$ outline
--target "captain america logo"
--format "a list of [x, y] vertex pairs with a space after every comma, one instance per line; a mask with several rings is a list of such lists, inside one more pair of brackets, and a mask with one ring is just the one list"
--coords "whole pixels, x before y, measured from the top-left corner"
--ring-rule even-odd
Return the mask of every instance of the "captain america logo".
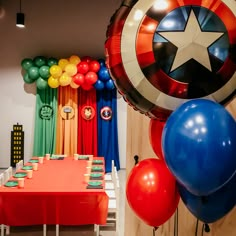
[[[217, 102], [222, 103], [235, 92], [236, 84], [236, 78], [234, 74], [236, 69], [236, 49], [235, 45], [236, 37], [236, 5], [235, 1], [188, 1], [152, 0], [139, 0], [132, 7], [126, 8], [124, 6], [116, 13], [117, 19], [109, 26], [108, 37], [106, 42], [107, 62], [111, 76], [114, 80], [116, 85], [126, 101], [136, 109], [149, 116], [158, 118], [162, 116], [167, 116], [180, 105], [189, 99], [200, 98], [204, 98], [213, 100]], [[121, 44], [116, 46], [119, 39]]]

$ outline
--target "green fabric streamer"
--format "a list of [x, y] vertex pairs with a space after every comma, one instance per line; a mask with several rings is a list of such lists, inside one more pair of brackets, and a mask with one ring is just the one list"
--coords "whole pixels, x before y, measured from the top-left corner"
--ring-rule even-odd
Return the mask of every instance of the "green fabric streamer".
[[48, 153], [51, 154], [55, 153], [56, 143], [56, 131], [57, 111], [57, 107], [58, 101], [57, 97], [58, 91], [57, 89], [53, 89], [48, 87], [48, 88], [41, 90], [37, 88], [36, 101], [35, 125], [34, 130], [34, 141], [33, 156], [43, 156]]

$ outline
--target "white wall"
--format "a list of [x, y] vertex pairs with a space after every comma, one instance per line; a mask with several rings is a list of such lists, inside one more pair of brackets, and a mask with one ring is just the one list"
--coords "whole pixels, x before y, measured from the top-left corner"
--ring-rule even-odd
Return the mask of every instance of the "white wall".
[[[75, 54], [80, 57], [87, 56], [95, 57], [95, 59], [104, 58], [104, 43], [106, 39], [106, 31], [110, 18], [119, 6], [121, 1], [119, 0], [92, 0], [88, 1], [76, 0], [65, 1], [63, 0], [43, 0], [39, 1], [35, 0], [26, 1], [22, 0], [22, 10], [25, 14], [26, 29], [18, 29], [15, 25], [16, 12], [19, 12], [19, 1], [15, 0], [1, 0], [2, 5], [0, 9], [0, 102], [1, 106], [0, 117], [0, 169], [10, 165], [10, 137], [13, 125], [17, 123], [22, 124], [25, 132], [25, 160], [28, 160], [32, 154], [34, 129], [35, 97], [35, 84], [31, 85], [23, 83], [20, 61], [25, 58], [33, 58], [41, 55], [47, 57], [66, 58]], [[118, 119], [119, 135], [120, 157], [121, 167], [125, 169], [126, 147], [126, 104], [122, 98], [118, 98]]]

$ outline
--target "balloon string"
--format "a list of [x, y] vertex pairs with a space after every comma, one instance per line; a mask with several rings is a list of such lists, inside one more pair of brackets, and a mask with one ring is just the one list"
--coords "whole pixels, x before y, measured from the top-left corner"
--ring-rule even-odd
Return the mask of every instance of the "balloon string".
[[178, 236], [178, 206], [175, 213], [174, 222], [174, 236]]
[[205, 235], [204, 234], [204, 224], [202, 224], [202, 229], [201, 236]]
[[197, 219], [195, 232], [195, 236], [197, 236], [198, 232], [198, 227], [199, 219]]

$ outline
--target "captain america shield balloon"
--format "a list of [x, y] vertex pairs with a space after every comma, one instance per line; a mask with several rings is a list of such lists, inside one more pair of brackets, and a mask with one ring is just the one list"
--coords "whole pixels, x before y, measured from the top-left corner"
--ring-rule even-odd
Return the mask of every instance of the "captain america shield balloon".
[[170, 0], [128, 0], [123, 2], [112, 18], [107, 30], [107, 39], [105, 44], [106, 58], [106, 63], [111, 76], [120, 92], [129, 105], [152, 118], [165, 119], [180, 105], [190, 99], [201, 98], [210, 99], [222, 104], [235, 93], [236, 85], [236, 77], [235, 73], [236, 65], [236, 2], [232, 0], [204, 0], [188, 0], [184, 1]]

